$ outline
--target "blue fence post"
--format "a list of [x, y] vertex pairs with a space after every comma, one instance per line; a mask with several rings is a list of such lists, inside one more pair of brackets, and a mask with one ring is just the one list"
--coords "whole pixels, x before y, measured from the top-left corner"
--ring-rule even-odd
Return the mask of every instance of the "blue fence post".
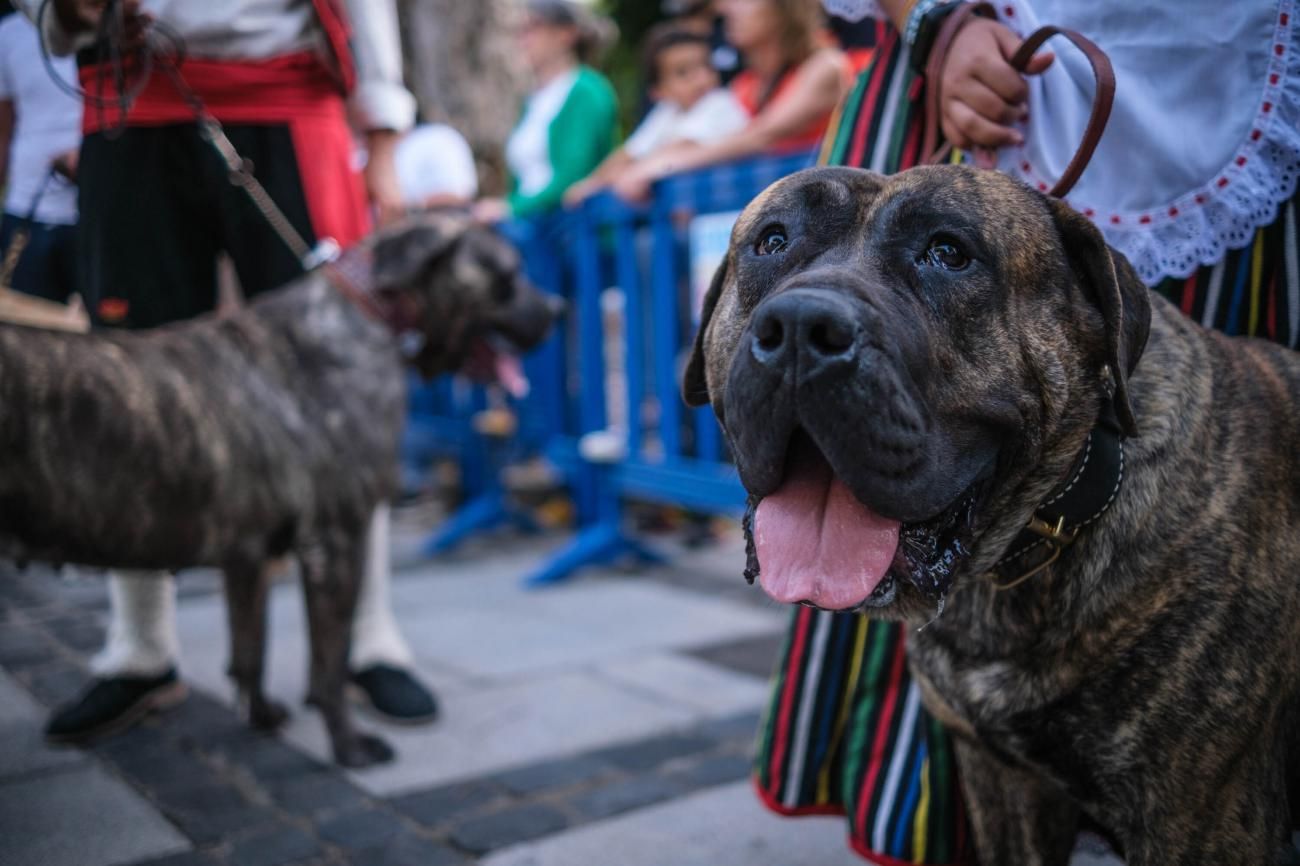
[[[407, 453], [412, 463], [434, 453], [458, 455], [470, 500], [425, 546], [431, 552], [443, 550], [473, 533], [521, 517], [508, 506], [499, 476], [501, 466], [513, 453], [545, 453], [564, 471], [578, 511], [578, 534], [569, 545], [527, 579], [533, 585], [558, 581], [579, 567], [630, 553], [651, 560], [659, 558], [623, 529], [622, 499], [629, 498], [679, 505], [706, 513], [737, 514], [744, 504], [744, 493], [727, 458], [718, 427], [707, 407], [686, 415], [678, 395], [677, 368], [695, 324], [680, 304], [679, 218], [740, 209], [766, 184], [811, 163], [809, 153], [725, 165], [658, 183], [651, 209], [629, 207], [610, 195], [593, 198], [576, 211], [507, 234], [520, 245], [530, 277], [543, 289], [561, 294], [571, 300], [571, 312], [551, 339], [525, 360], [534, 393], [515, 406], [520, 426], [513, 441], [490, 440], [473, 429], [473, 415], [483, 407], [483, 389], [460, 393], [445, 382], [413, 393]], [[612, 239], [616, 282], [624, 293], [626, 431], [626, 438], [598, 455], [583, 437], [607, 432], [605, 329], [600, 296], [606, 287], [605, 251]], [[647, 396], [658, 404], [657, 449], [648, 449], [642, 407]], [[641, 261], [638, 235], [648, 229], [652, 245], [648, 269]]]

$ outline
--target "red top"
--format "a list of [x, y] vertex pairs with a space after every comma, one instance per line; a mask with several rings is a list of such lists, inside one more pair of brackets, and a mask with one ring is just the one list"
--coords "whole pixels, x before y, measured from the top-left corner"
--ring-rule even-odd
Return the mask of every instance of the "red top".
[[[788, 68], [781, 76], [763, 105], [759, 103], [764, 91], [764, 84], [752, 70], [746, 69], [734, 77], [729, 86], [736, 98], [751, 116], [756, 116], [764, 109], [786, 98], [802, 66]], [[831, 111], [815, 119], [797, 133], [784, 137], [773, 144], [772, 151], [789, 152], [814, 149], [820, 145], [831, 118]]]

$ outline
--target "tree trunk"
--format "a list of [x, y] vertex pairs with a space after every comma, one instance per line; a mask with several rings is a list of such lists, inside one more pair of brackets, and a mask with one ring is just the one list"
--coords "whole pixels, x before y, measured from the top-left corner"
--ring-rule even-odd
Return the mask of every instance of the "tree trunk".
[[517, 0], [399, 0], [407, 79], [426, 120], [451, 124], [467, 138], [478, 163], [481, 191], [485, 195], [501, 194], [504, 186], [504, 144], [517, 119], [524, 82], [515, 58], [513, 24], [518, 13]]

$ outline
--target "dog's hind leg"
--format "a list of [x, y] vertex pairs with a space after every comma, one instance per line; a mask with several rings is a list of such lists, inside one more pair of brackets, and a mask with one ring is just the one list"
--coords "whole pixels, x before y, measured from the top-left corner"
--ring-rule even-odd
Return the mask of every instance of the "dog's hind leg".
[[227, 673], [236, 683], [241, 710], [252, 727], [263, 730], [277, 730], [287, 719], [289, 714], [283, 706], [267, 698], [263, 690], [263, 679], [266, 653], [267, 607], [271, 572], [267, 564], [251, 558], [227, 563], [223, 571], [230, 638], [230, 661]]
[[321, 711], [329, 733], [336, 762], [349, 767], [362, 767], [390, 760], [395, 753], [381, 738], [356, 732], [345, 699], [351, 631], [364, 566], [366, 533], [362, 524], [352, 533], [336, 528], [318, 545], [302, 551], [300, 559], [310, 634], [311, 662], [309, 702]]

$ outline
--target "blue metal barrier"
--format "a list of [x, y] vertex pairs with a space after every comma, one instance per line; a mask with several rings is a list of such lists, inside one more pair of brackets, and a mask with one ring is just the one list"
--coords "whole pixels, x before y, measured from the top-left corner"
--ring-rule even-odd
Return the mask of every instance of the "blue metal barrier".
[[[475, 420], [490, 404], [484, 389], [458, 380], [442, 380], [412, 388], [404, 458], [406, 465], [427, 465], [433, 460], [450, 456], [461, 466], [463, 504], [421, 545], [426, 556], [446, 552], [471, 536], [510, 523], [524, 529], [535, 528], [529, 516], [509, 503], [500, 479], [501, 469], [512, 460], [536, 454], [571, 426], [568, 420], [572, 403], [565, 387], [567, 326], [562, 321], [548, 340], [522, 360], [530, 385], [530, 394], [521, 401], [505, 401], [516, 417], [517, 430], [508, 437], [486, 435], [475, 429]], [[520, 249], [528, 276], [541, 290], [564, 296], [564, 263], [561, 253], [567, 241], [569, 219], [555, 218], [542, 221], [507, 223], [500, 230]]]
[[[529, 526], [528, 518], [509, 504], [499, 475], [506, 462], [543, 453], [562, 472], [575, 504], [579, 530], [573, 541], [526, 579], [531, 586], [557, 582], [583, 566], [632, 554], [650, 562], [661, 558], [624, 530], [624, 499], [670, 504], [709, 514], [737, 514], [745, 499], [710, 409], [688, 410], [679, 397], [679, 367], [694, 330], [693, 315], [682, 299], [688, 265], [685, 243], [689, 221], [699, 215], [739, 211], [771, 182], [812, 164], [813, 155], [803, 153], [741, 162], [672, 177], [658, 184], [650, 205], [631, 206], [608, 194], [595, 197], [579, 208], [541, 221], [503, 225], [502, 231], [520, 248], [529, 277], [542, 289], [567, 298], [570, 312], [547, 342], [524, 360], [532, 389], [526, 400], [510, 402], [519, 427], [509, 440], [484, 436], [474, 429], [474, 417], [488, 405], [483, 389], [445, 381], [413, 389], [405, 455], [409, 463], [450, 456], [460, 462], [466, 501], [423, 545], [428, 556], [446, 551], [469, 536], [508, 523]], [[626, 408], [626, 423], [612, 431], [607, 400], [606, 326], [601, 294], [613, 285], [623, 293], [624, 378], [619, 394]]]
[[[622, 502], [625, 498], [679, 505], [701, 513], [736, 514], [744, 507], [744, 493], [725, 454], [718, 427], [708, 407], [689, 413], [679, 396], [679, 368], [694, 331], [693, 317], [680, 301], [687, 264], [683, 253], [689, 219], [702, 214], [739, 211], [771, 182], [812, 164], [813, 155], [804, 153], [731, 164], [669, 178], [657, 185], [651, 205], [632, 207], [607, 194], [590, 199], [575, 213], [571, 246], [579, 377], [577, 441], [562, 436], [553, 441], [549, 452], [578, 458], [574, 474], [591, 486], [586, 513], [574, 541], [526, 579], [532, 586], [558, 582], [580, 567], [631, 554], [650, 561], [660, 558], [624, 530]], [[625, 429], [612, 430], [606, 404], [607, 369], [601, 295], [611, 285], [623, 291]], [[648, 262], [639, 248], [648, 235], [651, 248]]]

